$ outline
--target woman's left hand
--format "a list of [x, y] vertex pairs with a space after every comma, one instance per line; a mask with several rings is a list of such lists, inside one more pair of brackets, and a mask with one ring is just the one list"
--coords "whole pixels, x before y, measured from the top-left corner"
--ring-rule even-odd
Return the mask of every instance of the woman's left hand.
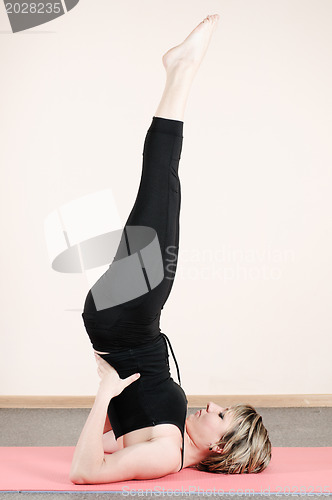
[[107, 362], [94, 351], [95, 358], [98, 366], [97, 372], [101, 379], [99, 389], [104, 392], [105, 392], [112, 397], [119, 395], [124, 389], [139, 378], [141, 375], [136, 373], [124, 379], [120, 378], [116, 370]]

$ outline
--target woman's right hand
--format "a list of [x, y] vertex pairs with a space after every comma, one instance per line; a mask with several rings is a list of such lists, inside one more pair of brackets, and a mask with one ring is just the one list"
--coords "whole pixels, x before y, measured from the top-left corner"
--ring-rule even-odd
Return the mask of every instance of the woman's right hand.
[[96, 353], [94, 353], [95, 357], [98, 367], [97, 371], [101, 379], [100, 384], [100, 390], [107, 393], [110, 398], [116, 397], [118, 395], [128, 386], [139, 378], [141, 374], [136, 373], [129, 376], [124, 379], [121, 379], [118, 374], [114, 367], [113, 367]]

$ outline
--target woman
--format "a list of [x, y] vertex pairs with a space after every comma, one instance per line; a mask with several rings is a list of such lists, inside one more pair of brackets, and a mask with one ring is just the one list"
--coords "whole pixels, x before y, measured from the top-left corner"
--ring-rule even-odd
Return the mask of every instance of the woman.
[[[187, 417], [187, 399], [183, 389], [170, 377], [167, 342], [174, 353], [167, 336], [160, 331], [159, 324], [161, 311], [170, 293], [177, 265], [181, 192], [178, 170], [182, 148], [184, 111], [192, 81], [204, 56], [219, 19], [217, 14], [206, 17], [182, 43], [165, 53], [162, 60], [166, 71], [166, 86], [160, 103], [145, 138], [142, 175], [136, 201], [126, 223], [116, 255], [108, 270], [89, 291], [84, 305], [83, 320], [94, 349], [100, 378], [100, 386], [93, 406], [75, 449], [70, 475], [70, 480], [77, 484], [107, 483], [133, 479], [153, 479], [193, 466], [201, 470], [226, 473], [259, 472], [268, 465], [271, 454], [271, 444], [261, 418], [252, 407], [243, 405], [223, 408], [211, 402], [203, 409]], [[160, 277], [160, 262], [163, 271]], [[175, 359], [180, 384], [179, 370]]]

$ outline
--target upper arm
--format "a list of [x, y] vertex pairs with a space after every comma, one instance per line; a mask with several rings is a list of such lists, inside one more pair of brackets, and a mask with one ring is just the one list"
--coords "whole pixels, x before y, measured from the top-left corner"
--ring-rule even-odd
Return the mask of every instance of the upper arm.
[[111, 429], [112, 431], [112, 425], [111, 427], [110, 421], [108, 415], [106, 415], [105, 423], [103, 433], [104, 434], [110, 431]]
[[108, 483], [136, 479], [149, 479], [158, 478], [174, 472], [179, 464], [179, 448], [172, 443], [169, 439], [160, 439], [136, 444], [122, 449], [110, 455], [105, 454], [104, 459], [100, 467], [95, 471], [87, 474], [83, 474], [81, 478], [76, 480], [72, 479], [72, 481], [78, 484], [91, 484]]
[[113, 430], [110, 431], [105, 433], [104, 433], [102, 438], [103, 442], [103, 446], [104, 452], [109, 453], [113, 453], [119, 450], [119, 444], [116, 439]]

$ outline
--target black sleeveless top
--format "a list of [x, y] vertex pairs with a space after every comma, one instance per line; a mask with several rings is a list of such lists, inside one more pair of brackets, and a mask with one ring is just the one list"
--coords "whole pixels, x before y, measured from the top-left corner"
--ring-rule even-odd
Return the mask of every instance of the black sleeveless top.
[[[110, 400], [107, 412], [116, 439], [125, 434], [138, 429], [165, 423], [175, 424], [182, 432], [182, 448], [181, 471], [183, 467], [184, 455], [184, 435], [188, 401], [181, 385], [179, 368], [169, 339], [164, 333], [160, 333], [157, 337], [146, 344], [121, 350], [115, 350], [107, 354], [100, 354], [100, 356], [116, 369], [121, 378], [125, 378], [137, 372], [141, 374], [139, 379], [125, 388], [123, 392]], [[170, 347], [177, 369], [179, 384], [174, 381], [170, 374], [169, 359], [167, 341]]]

